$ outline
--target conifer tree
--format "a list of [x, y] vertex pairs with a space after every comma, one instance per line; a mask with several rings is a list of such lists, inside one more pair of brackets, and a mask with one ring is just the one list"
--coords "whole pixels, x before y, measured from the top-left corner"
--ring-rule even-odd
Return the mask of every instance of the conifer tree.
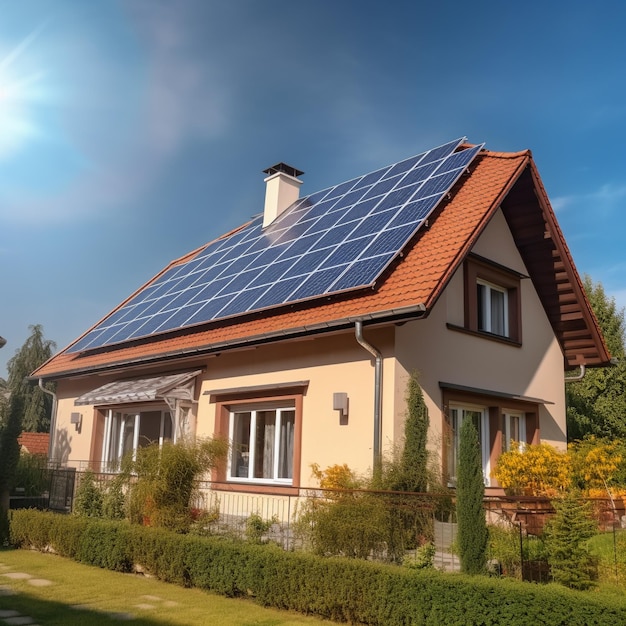
[[573, 589], [584, 590], [593, 586], [596, 575], [596, 563], [586, 544], [587, 540], [594, 536], [596, 529], [596, 525], [591, 515], [590, 504], [582, 501], [579, 494], [571, 491], [562, 501], [553, 503], [557, 514], [546, 524], [545, 533], [545, 540], [552, 577], [555, 581]]
[[458, 531], [457, 538], [461, 567], [461, 571], [468, 574], [480, 574], [486, 571], [486, 554], [488, 542], [488, 532], [483, 504], [484, 494], [484, 481], [482, 467], [480, 444], [477, 431], [471, 419], [467, 418], [463, 421], [460, 431], [460, 441], [456, 491]]

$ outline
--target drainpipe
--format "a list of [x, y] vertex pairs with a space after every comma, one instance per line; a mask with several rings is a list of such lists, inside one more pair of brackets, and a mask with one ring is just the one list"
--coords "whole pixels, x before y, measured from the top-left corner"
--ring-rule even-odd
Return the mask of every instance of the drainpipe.
[[583, 364], [578, 367], [580, 367], [580, 371], [578, 374], [571, 377], [565, 377], [565, 383], [579, 381], [583, 379], [586, 373], [586, 366]]
[[57, 399], [57, 395], [53, 392], [46, 389], [43, 385], [43, 379], [39, 377], [38, 382], [39, 388], [45, 393], [52, 396], [52, 407], [51, 414], [50, 435], [48, 455], [48, 461], [49, 463], [53, 460], [54, 444], [54, 439], [56, 427]]
[[375, 361], [374, 386], [374, 426], [373, 453], [374, 473], [380, 468], [382, 458], [381, 451], [382, 429], [382, 354], [373, 346], [366, 341], [363, 336], [362, 321], [355, 321], [355, 336], [358, 343], [374, 357]]

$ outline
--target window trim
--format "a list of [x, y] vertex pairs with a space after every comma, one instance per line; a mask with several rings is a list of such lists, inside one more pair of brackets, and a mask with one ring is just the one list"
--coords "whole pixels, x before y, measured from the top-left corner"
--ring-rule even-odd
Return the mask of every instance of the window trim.
[[[536, 444], [540, 442], [539, 414], [539, 401], [532, 399], [525, 400], [497, 395], [491, 395], [484, 390], [461, 389], [442, 386], [447, 383], [440, 383], [442, 394], [442, 430], [444, 437], [444, 444], [442, 448], [442, 470], [444, 476], [448, 476], [448, 447], [451, 434], [450, 411], [451, 406], [485, 407], [487, 426], [483, 445], [487, 445], [488, 461], [490, 470], [494, 468], [501, 453], [503, 444], [502, 421], [502, 414], [506, 411], [523, 414], [525, 419], [525, 443]], [[485, 483], [487, 488], [500, 488], [497, 480], [491, 476], [485, 476], [489, 481]], [[485, 465], [483, 457], [483, 471]]]
[[301, 481], [301, 455], [303, 399], [309, 381], [293, 386], [285, 387], [278, 385], [274, 388], [268, 387], [253, 389], [243, 388], [241, 392], [234, 389], [224, 390], [223, 394], [216, 392], [210, 393], [210, 401], [216, 405], [215, 414], [215, 436], [229, 438], [230, 430], [230, 417], [233, 409], [278, 403], [285, 407], [287, 403], [295, 410], [293, 466], [292, 478], [290, 484], [257, 479], [253, 480], [247, 479], [239, 481], [235, 478], [228, 478], [228, 462], [224, 462], [217, 468], [212, 471], [212, 481], [219, 484], [219, 490], [282, 495], [298, 495]]
[[[464, 265], [464, 306], [465, 330], [483, 337], [521, 345], [522, 341], [521, 316], [521, 300], [520, 296], [522, 275], [510, 269], [476, 255], [469, 255]], [[502, 335], [479, 329], [477, 284], [484, 284], [490, 287], [498, 288], [506, 292], [507, 325], [508, 335]]]

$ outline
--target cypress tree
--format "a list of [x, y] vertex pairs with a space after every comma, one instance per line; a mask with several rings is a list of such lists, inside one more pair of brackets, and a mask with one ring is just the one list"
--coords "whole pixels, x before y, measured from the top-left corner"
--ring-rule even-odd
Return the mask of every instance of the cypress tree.
[[407, 415], [405, 423], [405, 430], [404, 445], [401, 458], [401, 466], [399, 491], [425, 492], [427, 488], [427, 463], [428, 459], [427, 448], [427, 438], [429, 423], [428, 411], [424, 401], [422, 390], [419, 384], [417, 374], [412, 372], [407, 387]]
[[484, 494], [484, 481], [482, 469], [481, 452], [478, 434], [471, 419], [467, 418], [463, 420], [460, 432], [460, 443], [456, 493], [457, 499], [457, 509], [458, 531], [457, 538], [461, 567], [461, 571], [468, 574], [477, 574], [484, 573], [486, 569], [486, 553], [488, 541], [488, 532], [483, 504]]

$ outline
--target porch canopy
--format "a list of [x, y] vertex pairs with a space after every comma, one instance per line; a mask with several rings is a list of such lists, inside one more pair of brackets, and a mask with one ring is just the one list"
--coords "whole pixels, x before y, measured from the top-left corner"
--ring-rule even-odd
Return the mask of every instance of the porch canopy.
[[75, 405], [95, 405], [133, 403], [159, 400], [170, 401], [176, 399], [193, 400], [193, 384], [195, 377], [200, 374], [203, 370], [196, 370], [181, 373], [171, 374], [139, 379], [129, 379], [110, 382], [82, 395], [75, 400]]

